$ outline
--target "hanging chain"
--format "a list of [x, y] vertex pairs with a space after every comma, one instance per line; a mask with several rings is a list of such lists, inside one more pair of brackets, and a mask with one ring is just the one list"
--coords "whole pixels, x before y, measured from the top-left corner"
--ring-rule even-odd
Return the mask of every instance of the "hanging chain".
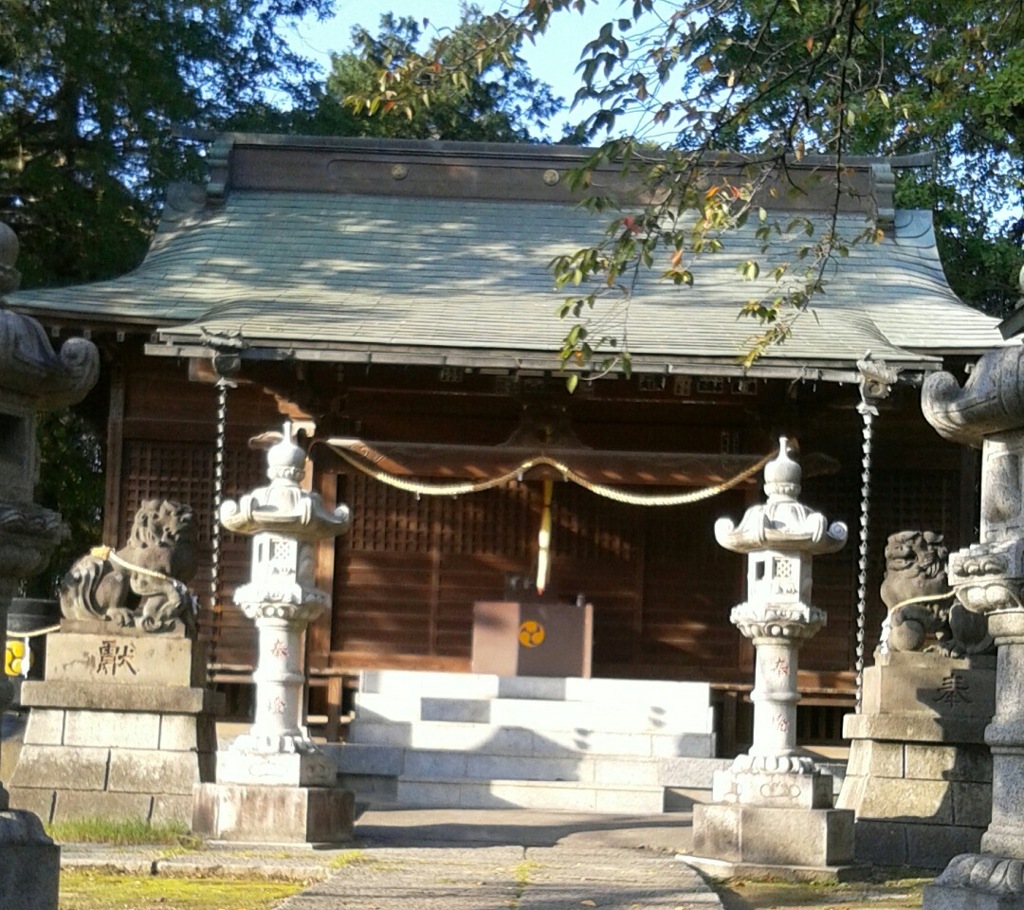
[[241, 370], [241, 352], [246, 345], [239, 334], [211, 334], [203, 331], [203, 341], [211, 349], [211, 366], [217, 378], [215, 385], [217, 395], [216, 432], [214, 455], [213, 500], [213, 511], [211, 527], [211, 565], [209, 591], [209, 608], [212, 614], [218, 603], [220, 577], [221, 543], [220, 510], [224, 499], [224, 473], [228, 396], [229, 389], [236, 388], [237, 384], [233, 379]]
[[865, 659], [867, 596], [871, 491], [871, 475], [874, 409], [870, 406], [862, 403], [858, 408], [863, 420], [860, 504], [860, 523], [858, 577], [858, 598], [857, 603], [855, 669], [856, 677], [856, 712], [860, 713], [862, 704], [863, 688], [863, 675]]
[[213, 494], [214, 504], [211, 534], [210, 611], [214, 610], [218, 602], [218, 593], [220, 577], [221, 543], [220, 511], [224, 498], [224, 462], [226, 438], [227, 408], [227, 393], [232, 384], [226, 377], [220, 376], [216, 384], [217, 398], [216, 433], [214, 460]]
[[873, 361], [869, 350], [862, 360], [858, 361], [860, 401], [857, 408], [863, 419], [862, 442], [860, 534], [859, 546], [855, 665], [856, 683], [856, 712], [860, 713], [862, 705], [866, 639], [867, 593], [869, 558], [872, 451], [873, 441], [873, 423], [878, 414], [877, 403], [888, 396], [898, 377], [897, 370], [888, 367], [884, 361]]

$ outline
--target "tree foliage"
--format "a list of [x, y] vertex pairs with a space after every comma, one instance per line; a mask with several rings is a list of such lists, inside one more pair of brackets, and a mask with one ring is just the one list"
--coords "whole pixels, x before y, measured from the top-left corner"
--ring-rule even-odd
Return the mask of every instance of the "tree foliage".
[[[766, 215], [755, 201], [769, 174], [811, 154], [827, 156], [837, 197], [845, 191], [845, 162], [852, 155], [933, 153], [933, 167], [899, 175], [897, 202], [934, 208], [952, 286], [970, 302], [999, 313], [1014, 299], [1024, 173], [1020, 129], [1024, 100], [1024, 8], [1014, 0], [996, 0], [985, 5], [944, 0], [627, 0], [609, 9], [609, 18], [586, 46], [578, 69], [582, 81], [575, 99], [589, 111], [580, 133], [599, 145], [575, 178], [584, 186], [596, 164], [613, 162], [645, 184], [653, 201], [642, 210], [612, 217], [604, 243], [560, 257], [553, 264], [558, 284], [575, 290], [560, 311], [570, 322], [562, 355], [585, 365], [612, 342], [589, 332], [587, 314], [605, 298], [627, 302], [639, 271], [657, 266], [666, 280], [692, 285], [699, 259], [726, 240], [729, 230]], [[780, 282], [779, 292], [749, 301], [742, 311], [758, 323], [745, 359], [749, 362], [791, 333], [794, 320], [822, 289], [826, 265], [856, 242], [869, 242], [878, 234], [870, 229], [855, 237], [842, 237], [833, 229], [808, 239], [798, 270], [778, 263], [743, 263], [744, 278], [770, 265]], [[527, 0], [515, 15], [496, 13], [488, 17], [474, 49], [477, 67], [499, 58], [511, 41], [540, 40], [554, 16], [584, 11], [598, 0]], [[415, 108], [439, 80], [460, 78], [443, 41], [428, 55], [384, 62], [377, 100], [381, 110]], [[739, 179], [719, 177], [706, 163], [724, 150], [742, 154], [748, 164]]]
[[[424, 36], [420, 21], [409, 17], [397, 19], [389, 13], [381, 17], [379, 35], [373, 36], [364, 28], [353, 29], [351, 50], [332, 56], [332, 71], [327, 82], [327, 98], [341, 102], [356, 122], [356, 134], [385, 137], [507, 142], [530, 142], [563, 107], [562, 100], [554, 96], [550, 87], [534, 78], [520, 53], [522, 41], [507, 33], [508, 25], [503, 20], [484, 16], [479, 7], [463, 5], [458, 26], [433, 38], [425, 50], [419, 50]], [[420, 71], [417, 104], [399, 104], [389, 93], [386, 75], [416, 59], [432, 59], [434, 67]], [[476, 54], [480, 44], [501, 48], [485, 58]], [[373, 116], [379, 112], [396, 114], [389, 117]]]
[[37, 430], [40, 455], [40, 479], [35, 491], [35, 499], [43, 506], [60, 512], [68, 531], [68, 537], [58, 545], [46, 570], [25, 582], [25, 594], [36, 597], [53, 597], [62, 576], [74, 560], [102, 542], [102, 506], [105, 481], [101, 438], [83, 417], [69, 409], [42, 415]]
[[268, 91], [299, 106], [308, 102], [308, 69], [283, 40], [282, 27], [299, 16], [328, 13], [331, 0], [266, 0], [258, 4], [208, 0], [5, 0], [0, 26], [0, 218], [13, 226], [21, 238], [22, 256], [19, 264], [26, 286], [74, 283], [114, 276], [137, 264], [145, 250], [161, 190], [171, 179], [198, 173], [197, 151], [174, 137], [180, 127], [216, 128], [230, 125], [235, 117], [265, 109]]

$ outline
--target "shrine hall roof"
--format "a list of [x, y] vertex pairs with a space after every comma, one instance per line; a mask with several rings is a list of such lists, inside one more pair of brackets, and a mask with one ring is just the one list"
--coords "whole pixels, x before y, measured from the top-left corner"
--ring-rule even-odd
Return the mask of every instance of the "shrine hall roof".
[[[557, 352], [568, 326], [554, 314], [570, 290], [554, 289], [550, 259], [600, 241], [613, 214], [595, 214], [575, 203], [563, 186], [565, 170], [583, 154], [579, 149], [461, 144], [232, 137], [212, 150], [212, 178], [208, 188], [178, 187], [169, 194], [161, 225], [145, 260], [135, 271], [114, 280], [69, 288], [19, 292], [8, 298], [13, 307], [53, 321], [159, 331], [150, 353], [203, 354], [208, 337], [236, 337], [247, 347], [244, 356], [489, 368], [557, 368]], [[880, 241], [853, 243], [825, 269], [825, 291], [796, 323], [792, 336], [757, 363], [755, 374], [847, 374], [865, 354], [908, 369], [935, 370], [944, 354], [974, 354], [1001, 342], [996, 320], [965, 306], [948, 287], [938, 255], [929, 211], [886, 211], [886, 165], [864, 166], [866, 191], [838, 213], [835, 228], [843, 238], [859, 236], [877, 212], [884, 230]], [[692, 266], [693, 284], [678, 286], [660, 277], [668, 261], [639, 274], [628, 307], [611, 297], [592, 312], [591, 336], [608, 333], [627, 345], [636, 371], [731, 372], [758, 325], [736, 315], [748, 298], [777, 292], [766, 265], [755, 282], [742, 279], [740, 265], [750, 258], [769, 265], [798, 262], [798, 250], [831, 228], [831, 212], [803, 198], [797, 206], [771, 209], [767, 223], [779, 225], [766, 254], [755, 234], [758, 219], [724, 237], [721, 251], [700, 256]]]

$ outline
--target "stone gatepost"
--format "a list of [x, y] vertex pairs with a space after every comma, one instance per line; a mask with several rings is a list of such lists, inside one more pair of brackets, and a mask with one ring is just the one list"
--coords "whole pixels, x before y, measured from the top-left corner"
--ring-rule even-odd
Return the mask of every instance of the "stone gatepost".
[[934, 884], [925, 888], [925, 910], [978, 910], [1024, 908], [1024, 660], [1024, 348], [1016, 345], [991, 351], [979, 360], [963, 389], [949, 373], [934, 374], [927, 379], [922, 390], [922, 405], [925, 416], [943, 437], [982, 449], [982, 475], [980, 541], [950, 556], [948, 579], [960, 602], [970, 610], [988, 617], [988, 630], [997, 647], [995, 713], [984, 734], [992, 755], [991, 821], [981, 839], [980, 852], [954, 856]]
[[[36, 413], [79, 402], [98, 379], [99, 351], [88, 340], [69, 339], [56, 357], [39, 323], [0, 307], [0, 633], [5, 641], [9, 606], [21, 580], [42, 571], [66, 531], [59, 515], [33, 503], [32, 498], [39, 467], [36, 443]], [[59, 883], [59, 848], [45, 834], [38, 816], [28, 811], [10, 808], [8, 792], [0, 784], [0, 906], [57, 910]], [[20, 279], [15, 266], [18, 244], [12, 229], [0, 223], [0, 299], [17, 288]], [[6, 678], [0, 680], [0, 712], [11, 702], [13, 688]]]
[[713, 782], [713, 803], [694, 806], [694, 853], [700, 858], [747, 866], [795, 866], [819, 869], [850, 863], [853, 858], [853, 812], [833, 808], [832, 777], [815, 766], [810, 758], [796, 754], [797, 650], [825, 624], [827, 614], [810, 603], [813, 556], [837, 551], [846, 543], [847, 529], [840, 521], [828, 525], [824, 516], [799, 503], [801, 468], [791, 457], [784, 437], [777, 457], [764, 468], [767, 503], [749, 508], [738, 527], [722, 518], [715, 525], [716, 540], [727, 549], [748, 554], [748, 601], [733, 608], [730, 619], [755, 646], [754, 733], [750, 753], [738, 756], [729, 770], [716, 772]]
[[304, 678], [300, 663], [304, 633], [310, 621], [330, 608], [329, 594], [315, 587], [314, 569], [317, 544], [345, 532], [350, 522], [346, 505], [328, 512], [317, 495], [303, 490], [299, 485], [307, 465], [306, 454], [293, 442], [290, 424], [285, 423], [283, 439], [268, 450], [269, 484], [221, 507], [221, 522], [228, 530], [252, 536], [251, 581], [236, 591], [234, 600], [258, 629], [255, 720], [249, 732], [236, 738], [227, 750], [218, 753], [216, 783], [196, 786], [193, 823], [195, 832], [227, 841], [340, 843], [350, 839], [353, 823], [353, 795], [337, 786], [337, 765], [314, 745], [301, 725]]

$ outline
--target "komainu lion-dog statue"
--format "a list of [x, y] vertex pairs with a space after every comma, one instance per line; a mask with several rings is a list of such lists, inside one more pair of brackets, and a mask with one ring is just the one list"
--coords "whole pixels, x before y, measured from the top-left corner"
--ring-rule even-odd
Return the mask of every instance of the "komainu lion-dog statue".
[[118, 550], [108, 547], [98, 547], [76, 561], [60, 584], [60, 600], [63, 617], [70, 620], [100, 620], [112, 622], [121, 627], [136, 627], [146, 632], [171, 632], [181, 626], [187, 636], [195, 633], [196, 603], [187, 586], [196, 572], [196, 532], [192, 507], [174, 501], [153, 499], [143, 502], [135, 515], [127, 544]]
[[[881, 589], [881, 597], [889, 611], [883, 627], [881, 649], [889, 651], [920, 651], [938, 648], [952, 656], [984, 653], [992, 649], [993, 643], [987, 631], [987, 618], [965, 610], [948, 587], [946, 565], [949, 553], [941, 535], [930, 531], [908, 530], [893, 534], [888, 538], [885, 549], [886, 570]], [[934, 636], [934, 644], [929, 644], [929, 636]]]

